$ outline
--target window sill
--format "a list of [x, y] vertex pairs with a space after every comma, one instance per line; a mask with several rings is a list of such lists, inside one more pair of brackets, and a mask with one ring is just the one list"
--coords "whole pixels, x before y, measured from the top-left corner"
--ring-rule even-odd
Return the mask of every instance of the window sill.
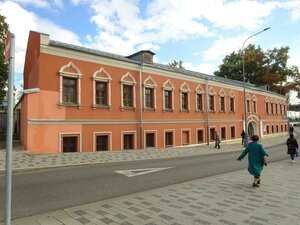
[[164, 109], [163, 112], [174, 112], [174, 110], [172, 109]]
[[180, 112], [187, 113], [189, 113], [191, 111], [187, 109], [181, 109]]
[[78, 107], [79, 110], [80, 108], [81, 110], [82, 106], [81, 104], [71, 103], [58, 103], [58, 105], [60, 109], [64, 107]]
[[156, 112], [156, 108], [147, 108], [147, 107], [142, 110], [147, 111], [151, 111]]
[[136, 111], [136, 107], [128, 107], [122, 106], [124, 107], [120, 107], [121, 111]]
[[197, 110], [194, 112], [199, 113], [203, 113], [205, 111], [203, 110]]
[[111, 105], [99, 105], [95, 104], [97, 105], [92, 105], [92, 109], [106, 109], [111, 110]]

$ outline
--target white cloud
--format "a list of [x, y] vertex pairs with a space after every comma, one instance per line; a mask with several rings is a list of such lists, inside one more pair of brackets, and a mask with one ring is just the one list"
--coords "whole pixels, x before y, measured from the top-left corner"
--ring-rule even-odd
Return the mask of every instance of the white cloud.
[[183, 62], [183, 64], [184, 68], [192, 71], [196, 71], [201, 73], [210, 74], [208, 75], [213, 75], [213, 71], [214, 72], [218, 69], [215, 63], [204, 63], [197, 65], [192, 64], [194, 63], [188, 62]]
[[278, 7], [281, 8], [288, 10], [290, 10], [291, 17], [292, 21], [295, 21], [300, 20], [300, 1], [296, 0], [292, 1], [287, 1], [278, 3]]
[[70, 31], [60, 27], [54, 24], [50, 21], [40, 18], [34, 14], [24, 9], [17, 4], [11, 1], [7, 1], [0, 4], [0, 10], [1, 14], [5, 16], [11, 32], [15, 34], [15, 69], [16, 73], [21, 73], [23, 72], [25, 56], [27, 44], [28, 39], [29, 31], [32, 30], [44, 33], [50, 34], [50, 38], [78, 45], [81, 45], [79, 41], [79, 37], [74, 33]]

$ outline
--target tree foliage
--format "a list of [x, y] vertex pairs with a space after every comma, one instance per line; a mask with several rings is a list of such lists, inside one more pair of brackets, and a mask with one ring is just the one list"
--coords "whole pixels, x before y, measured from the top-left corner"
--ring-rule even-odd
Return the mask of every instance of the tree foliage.
[[5, 89], [7, 85], [8, 73], [8, 66], [5, 62], [4, 53], [5, 48], [5, 44], [6, 34], [8, 30], [8, 25], [5, 20], [5, 17], [0, 14], [0, 102], [1, 104], [6, 93]]
[[[254, 84], [258, 86], [262, 86], [269, 85], [270, 90], [281, 94], [285, 94], [292, 90], [296, 91], [300, 94], [300, 77], [299, 68], [296, 66], [287, 67], [287, 63], [289, 56], [289, 47], [284, 47], [271, 49], [264, 51], [258, 46], [252, 45], [248, 45], [244, 50], [245, 81]], [[241, 51], [237, 52], [234, 51], [223, 59], [223, 64], [219, 65], [219, 70], [214, 72], [215, 76], [225, 77], [231, 79], [243, 81], [243, 72], [242, 53]]]
[[179, 60], [180, 61], [174, 60], [170, 63], [168, 63], [169, 66], [178, 68], [185, 69], [183, 66], [183, 61]]

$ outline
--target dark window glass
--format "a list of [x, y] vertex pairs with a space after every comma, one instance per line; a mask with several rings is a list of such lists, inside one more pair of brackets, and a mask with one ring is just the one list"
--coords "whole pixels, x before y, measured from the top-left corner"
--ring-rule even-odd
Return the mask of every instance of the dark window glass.
[[225, 110], [225, 98], [226, 97], [222, 96], [220, 98], [220, 111], [224, 112]]
[[234, 139], [235, 137], [235, 127], [231, 127], [231, 138]]
[[266, 104], [266, 114], [269, 114], [269, 105], [267, 101]]
[[146, 136], [146, 147], [155, 147], [155, 134], [153, 133], [147, 133]]
[[134, 149], [133, 140], [134, 142], [134, 135], [132, 134], [125, 134], [123, 137], [124, 140], [123, 147], [124, 150], [129, 150]]
[[182, 99], [182, 103], [181, 101], [182, 105], [182, 109], [184, 110], [188, 110], [188, 93], [184, 92], [181, 93]]
[[154, 108], [154, 92], [153, 88], [147, 88], [146, 87], [145, 92], [146, 108]]
[[226, 129], [227, 128], [223, 127], [221, 129], [221, 139], [224, 140], [226, 139]]
[[100, 135], [102, 136], [97, 136], [97, 144], [96, 142], [97, 149], [95, 150], [100, 151], [107, 151], [108, 149], [108, 136], [106, 135]]
[[209, 95], [209, 110], [211, 111], [215, 111], [214, 104], [214, 95]]
[[197, 94], [197, 110], [202, 111], [203, 109], [203, 98], [202, 94]]
[[253, 101], [253, 112], [256, 113], [257, 112], [256, 109], [256, 101]]
[[173, 132], [166, 132], [165, 135], [165, 139], [166, 147], [169, 147], [173, 146]]
[[234, 112], [234, 98], [230, 98], [230, 111], [233, 112]]
[[76, 79], [66, 78], [64, 78], [63, 81], [63, 99], [64, 103], [70, 103], [75, 104], [76, 102]]
[[246, 104], [247, 102], [247, 112], [250, 112], [250, 100], [247, 100]]
[[165, 109], [172, 109], [172, 91], [166, 90], [164, 91], [165, 97]]
[[107, 83], [103, 82], [96, 82], [96, 104], [100, 105], [107, 106]]
[[126, 107], [133, 107], [133, 86], [129, 85], [123, 85], [123, 105]]
[[76, 137], [63, 137], [63, 152], [77, 152], [77, 142], [78, 138]]
[[197, 131], [198, 143], [203, 143], [204, 139], [203, 130], [199, 130]]

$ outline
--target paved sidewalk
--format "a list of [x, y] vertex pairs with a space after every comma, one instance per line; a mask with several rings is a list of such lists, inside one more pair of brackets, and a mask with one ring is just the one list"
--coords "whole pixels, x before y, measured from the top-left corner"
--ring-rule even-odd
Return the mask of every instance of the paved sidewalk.
[[[114, 225], [187, 225], [192, 224], [217, 225], [221, 224], [232, 225], [248, 224], [253, 225], [299, 225], [300, 217], [300, 159], [292, 164], [287, 155], [287, 160], [269, 164], [262, 173], [262, 184], [258, 189], [251, 186], [253, 180], [246, 169], [182, 183], [139, 193], [64, 209], [24, 218], [13, 220], [11, 225], [103, 225], [107, 224]], [[241, 143], [223, 144], [220, 151], [210, 146], [193, 147], [162, 150], [153, 150], [114, 152], [73, 154], [52, 154], [47, 156], [51, 158], [49, 166], [72, 165], [61, 163], [68, 160], [74, 163], [93, 163], [112, 162], [126, 160], [140, 160], [153, 157], [154, 158], [176, 157], [190, 155], [242, 150]], [[33, 164], [44, 155], [27, 154], [16, 150], [13, 155], [26, 154], [25, 162], [18, 168], [33, 169]], [[265, 147], [284, 143], [288, 135], [281, 135], [274, 138], [266, 138], [262, 140]], [[93, 156], [98, 156], [96, 161], [92, 161]]]
[[[34, 154], [21, 150], [13, 150], [12, 159], [12, 166], [13, 172], [58, 167], [66, 166], [83, 165], [105, 163], [125, 161], [130, 161], [154, 159], [176, 157], [180, 157], [197, 155], [208, 154], [214, 154], [219, 152], [238, 151], [242, 151], [243, 148], [240, 142], [229, 142], [221, 142], [221, 149], [215, 149], [213, 142], [209, 146], [206, 144], [195, 146], [189, 146], [178, 148], [159, 149], [137, 150], [110, 151], [108, 152], [94, 152], [72, 153], [44, 154]], [[261, 141], [265, 148], [266, 147], [284, 143], [289, 135], [286, 134], [280, 134], [269, 137], [264, 137]], [[5, 150], [0, 150], [0, 174], [5, 172]]]

